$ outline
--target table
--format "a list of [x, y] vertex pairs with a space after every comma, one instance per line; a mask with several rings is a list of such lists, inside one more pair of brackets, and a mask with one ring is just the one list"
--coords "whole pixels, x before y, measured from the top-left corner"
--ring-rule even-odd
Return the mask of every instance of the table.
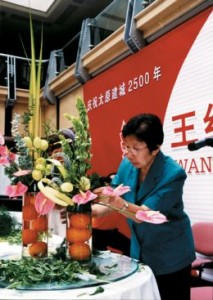
[[[33, 300], [37, 299], [42, 300], [47, 299], [56, 300], [60, 300], [87, 299], [110, 300], [108, 299], [125, 300], [160, 300], [160, 297], [155, 278], [151, 270], [148, 266], [144, 266], [133, 274], [123, 279], [108, 284], [100, 285], [104, 288], [104, 292], [94, 295], [89, 295], [96, 290], [97, 286], [87, 287], [79, 289], [58, 290], [46, 291], [40, 291], [20, 290], [0, 288], [0, 300], [11, 300], [15, 299], [22, 300], [22, 299]], [[9, 245], [5, 242], [0, 244], [0, 258], [6, 254], [20, 253], [21, 249], [20, 245]]]
[[[104, 288], [104, 292], [94, 295], [89, 295], [96, 290], [97, 286], [86, 287], [79, 289], [56, 290], [48, 291], [40, 291], [20, 290], [0, 288], [0, 300], [20, 300], [24, 299], [31, 300], [45, 300], [49, 299], [54, 300], [61, 300], [88, 299], [107, 300], [111, 299], [122, 300], [160, 300], [160, 297], [156, 281], [151, 269], [147, 266], [140, 266], [138, 271], [127, 277], [123, 279], [113, 282], [109, 284], [100, 285]], [[0, 259], [5, 255], [11, 255], [16, 254], [21, 255], [21, 245], [10, 245], [6, 242], [2, 242], [0, 245]], [[58, 246], [61, 242], [62, 237], [54, 236], [48, 243], [53, 249]], [[16, 217], [18, 222], [21, 222], [21, 213], [14, 213], [13, 216]]]

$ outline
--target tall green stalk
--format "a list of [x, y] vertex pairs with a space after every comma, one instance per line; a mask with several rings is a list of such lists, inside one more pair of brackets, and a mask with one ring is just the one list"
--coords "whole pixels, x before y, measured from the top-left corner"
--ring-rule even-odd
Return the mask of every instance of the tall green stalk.
[[41, 109], [40, 100], [41, 68], [42, 61], [43, 39], [43, 31], [42, 29], [41, 38], [40, 54], [39, 57], [38, 64], [36, 63], [35, 48], [34, 33], [31, 14], [30, 16], [30, 29], [31, 49], [31, 53], [30, 74], [29, 99], [29, 110], [32, 114], [31, 119], [29, 123], [29, 134], [32, 139], [33, 139], [38, 136], [41, 136]]

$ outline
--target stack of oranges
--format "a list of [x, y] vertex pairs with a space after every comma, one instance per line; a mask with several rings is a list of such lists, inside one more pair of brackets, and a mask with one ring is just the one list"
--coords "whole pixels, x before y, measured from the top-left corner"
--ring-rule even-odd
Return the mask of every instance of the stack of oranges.
[[46, 255], [47, 253], [47, 242], [45, 241], [40, 241], [40, 237], [43, 236], [47, 236], [48, 225], [47, 216], [39, 216], [35, 209], [34, 202], [34, 195], [29, 193], [25, 195], [24, 200], [22, 211], [23, 218], [22, 239], [23, 246], [25, 250], [25, 254], [28, 256], [29, 255], [35, 257], [41, 257]]
[[89, 213], [74, 213], [70, 212], [68, 218], [67, 238], [68, 244], [68, 248], [69, 254], [71, 258], [80, 261], [85, 261], [90, 259], [91, 255], [91, 238], [92, 234], [91, 223], [91, 217]]

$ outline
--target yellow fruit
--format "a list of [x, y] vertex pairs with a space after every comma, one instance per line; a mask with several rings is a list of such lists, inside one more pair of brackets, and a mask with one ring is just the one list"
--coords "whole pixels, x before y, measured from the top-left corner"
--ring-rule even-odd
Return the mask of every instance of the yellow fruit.
[[79, 182], [80, 188], [84, 191], [86, 191], [90, 189], [90, 181], [87, 177], [83, 176], [80, 178], [80, 184]]
[[35, 137], [33, 141], [33, 144], [36, 149], [40, 149], [41, 143], [41, 139], [39, 137]]
[[35, 165], [36, 170], [44, 171], [45, 170], [45, 166], [41, 164], [36, 164], [36, 167]]
[[26, 146], [29, 148], [33, 147], [32, 146], [32, 141], [30, 137], [24, 137], [23, 140], [24, 141]]
[[41, 140], [40, 148], [42, 151], [46, 151], [48, 149], [48, 145], [49, 146], [47, 141], [45, 140]]
[[40, 157], [37, 159], [36, 160], [35, 164], [37, 165], [38, 164], [45, 165], [46, 163], [46, 159], [42, 157]]
[[68, 182], [66, 182], [62, 184], [61, 185], [60, 187], [63, 192], [69, 192], [73, 191], [73, 184]]
[[52, 166], [51, 164], [47, 164], [46, 167], [45, 171], [45, 175], [50, 175], [51, 174]]
[[72, 199], [67, 196], [64, 194], [58, 191], [53, 188], [48, 186], [44, 186], [43, 183], [44, 182], [48, 184], [52, 181], [46, 178], [44, 178], [38, 182], [38, 187], [39, 189], [47, 198], [60, 205], [63, 206], [73, 205]]
[[34, 180], [39, 181], [43, 176], [41, 171], [40, 170], [36, 170], [34, 169], [32, 173], [32, 177]]

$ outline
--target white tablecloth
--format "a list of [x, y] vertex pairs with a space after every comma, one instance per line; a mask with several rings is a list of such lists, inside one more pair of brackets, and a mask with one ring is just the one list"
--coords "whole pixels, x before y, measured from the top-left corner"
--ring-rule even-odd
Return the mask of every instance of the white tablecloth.
[[[126, 278], [109, 284], [102, 285], [105, 292], [94, 295], [89, 295], [96, 290], [97, 286], [90, 287], [86, 288], [76, 289], [61, 290], [43, 291], [38, 291], [22, 290], [8, 289], [0, 288], [0, 300], [23, 300], [21, 299], [34, 300], [36, 299], [43, 300], [49, 299], [54, 300], [62, 300], [70, 299], [68, 300], [79, 299], [88, 299], [107, 300], [111, 299], [122, 300], [160, 300], [160, 296], [155, 278], [151, 270], [148, 266], [143, 266], [143, 268]], [[9, 245], [5, 242], [0, 244], [0, 259], [5, 255], [12, 255], [16, 254], [21, 256], [21, 249], [20, 245]], [[48, 242], [50, 247], [53, 249], [57, 247], [63, 239], [62, 237], [54, 235]], [[15, 217], [16, 217], [17, 221], [21, 223], [21, 212], [10, 213]]]
[[[128, 277], [118, 281], [108, 284], [101, 285], [103, 286], [105, 292], [94, 295], [89, 295], [96, 290], [97, 286], [90, 287], [78, 289], [59, 290], [45, 291], [39, 291], [21, 290], [0, 288], [0, 299], [5, 300], [11, 300], [16, 299], [20, 300], [25, 299], [32, 300], [37, 299], [42, 300], [46, 299], [57, 300], [67, 299], [71, 300], [76, 299], [96, 299], [100, 300], [103, 299], [107, 300], [111, 299], [128, 300], [160, 300], [160, 297], [155, 278], [151, 270], [148, 266], [144, 266], [143, 268]], [[9, 245], [6, 243], [0, 243], [0, 258], [6, 255], [20, 254], [22, 248], [18, 245]]]

